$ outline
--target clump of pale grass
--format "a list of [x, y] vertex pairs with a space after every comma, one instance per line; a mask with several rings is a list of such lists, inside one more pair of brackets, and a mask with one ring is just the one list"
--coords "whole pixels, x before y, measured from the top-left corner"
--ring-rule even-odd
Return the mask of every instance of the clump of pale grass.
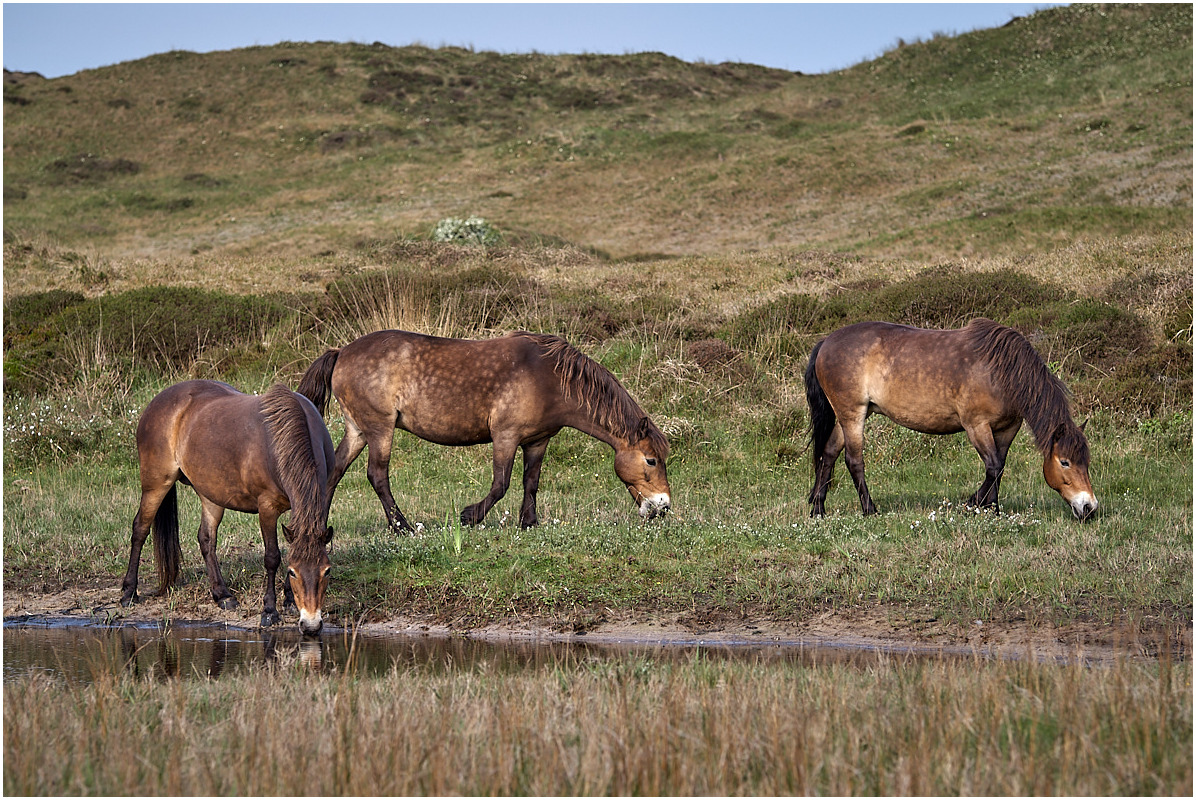
[[324, 343], [331, 347], [341, 346], [371, 332], [392, 329], [413, 331], [440, 336], [462, 335], [466, 333], [458, 320], [459, 298], [451, 293], [439, 298], [434, 297], [412, 277], [391, 272], [380, 273], [381, 286], [379, 290], [343, 293], [334, 285], [338, 297], [347, 312], [328, 322]]

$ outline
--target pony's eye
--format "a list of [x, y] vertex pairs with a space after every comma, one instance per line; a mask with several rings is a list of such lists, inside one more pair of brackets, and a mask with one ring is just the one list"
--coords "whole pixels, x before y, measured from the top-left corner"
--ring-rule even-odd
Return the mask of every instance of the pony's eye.
[[287, 573], [288, 578], [297, 578], [297, 574], [293, 568], [288, 568]]
[[1069, 461], [1065, 459], [1061, 459], [1060, 462], [1061, 467], [1066, 468], [1070, 468], [1070, 463]]
[[654, 458], [646, 458], [646, 464], [650, 467], [655, 467], [657, 464], [657, 460]]

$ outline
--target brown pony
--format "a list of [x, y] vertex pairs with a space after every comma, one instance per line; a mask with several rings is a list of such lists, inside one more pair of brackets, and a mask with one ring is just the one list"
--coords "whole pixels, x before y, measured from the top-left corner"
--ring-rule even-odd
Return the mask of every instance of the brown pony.
[[609, 371], [557, 337], [521, 332], [490, 340], [451, 339], [386, 329], [362, 337], [339, 349], [331, 349], [312, 362], [298, 388], [323, 414], [331, 394], [339, 400], [345, 423], [345, 435], [336, 449], [336, 463], [329, 482], [330, 495], [348, 467], [368, 444], [367, 475], [382, 504], [389, 523], [396, 530], [413, 530], [391, 495], [388, 471], [394, 429], [399, 428], [436, 444], [460, 446], [493, 442], [493, 481], [488, 495], [460, 513], [463, 524], [478, 524], [509, 487], [516, 450], [522, 447], [524, 496], [520, 511], [521, 527], [537, 525], [536, 499], [542, 462], [549, 440], [565, 426], [575, 428], [610, 445], [615, 451], [615, 472], [628, 488], [644, 519], [668, 512], [671, 503], [665, 463], [669, 446], [663, 434]]
[[230, 610], [238, 607], [221, 574], [216, 555], [217, 530], [225, 509], [258, 514], [265, 547], [266, 583], [262, 627], [281, 621], [276, 606], [276, 573], [281, 561], [276, 526], [279, 515], [291, 509], [293, 530], [282, 525], [290, 550], [285, 594], [288, 607], [298, 604], [299, 626], [306, 635], [318, 634], [322, 625], [322, 606], [331, 566], [327, 550], [334, 531], [326, 525], [330, 504], [327, 475], [334, 456], [331, 439], [320, 415], [307, 399], [278, 384], [261, 396], [245, 395], [222, 382], [195, 380], [175, 384], [158, 394], [143, 411], [136, 433], [142, 493], [139, 509], [133, 521], [129, 566], [122, 585], [122, 606], [137, 600], [138, 571], [143, 543], [152, 528], [161, 595], [178, 579], [180, 557], [176, 481], [192, 485], [201, 499], [201, 520], [198, 537], [215, 603]]
[[877, 513], [865, 482], [863, 457], [865, 417], [876, 411], [905, 427], [928, 434], [950, 434], [964, 431], [984, 462], [986, 477], [968, 504], [997, 508], [999, 487], [1009, 446], [1025, 419], [1043, 456], [1045, 481], [1065, 499], [1077, 519], [1088, 519], [1098, 506], [1089, 478], [1090, 449], [1082, 430], [1072, 419], [1066, 390], [1022, 334], [987, 319], [975, 319], [961, 330], [928, 330], [882, 322], [865, 322], [838, 329], [814, 346], [804, 375], [811, 416], [815, 481], [809, 497], [813, 516], [821, 516], [836, 460], [842, 450], [857, 490], [864, 515]]

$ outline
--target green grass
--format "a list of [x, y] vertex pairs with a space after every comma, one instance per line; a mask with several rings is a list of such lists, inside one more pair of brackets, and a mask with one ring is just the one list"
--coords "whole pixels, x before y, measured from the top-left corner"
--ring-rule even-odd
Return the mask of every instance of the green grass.
[[[869, 480], [883, 515], [865, 520], [842, 466], [823, 521], [807, 518], [808, 457], [788, 455], [802, 441], [745, 429], [745, 420], [706, 418], [693, 438], [675, 440], [670, 466], [675, 512], [663, 523], [641, 523], [615, 475], [608, 447], [568, 430], [549, 447], [540, 496], [540, 528], [518, 529], [519, 470], [511, 491], [480, 528], [460, 530], [453, 521], [459, 509], [484, 495], [490, 480], [489, 448], [444, 449], [399, 433], [391, 469], [396, 499], [408, 517], [425, 529], [416, 537], [387, 534], [379, 504], [357, 462], [339, 488], [330, 520], [338, 531], [327, 611], [342, 624], [409, 611], [478, 624], [526, 614], [581, 628], [603, 619], [603, 608], [671, 612], [695, 608], [712, 615], [800, 620], [821, 612], [888, 604], [897, 609], [928, 608], [942, 619], [1110, 624], [1156, 617], [1182, 624], [1190, 616], [1191, 414], [1143, 424], [1132, 433], [1103, 413], [1090, 423], [1094, 482], [1103, 507], [1097, 521], [1081, 526], [1041, 478], [1041, 460], [1023, 435], [1010, 455], [1000, 515], [972, 513], [961, 505], [982, 477], [979, 461], [961, 436], [942, 439], [919, 436], [875, 418], [869, 427]], [[111, 585], [114, 599], [127, 554], [129, 525], [138, 497], [131, 428], [147, 390], [137, 390], [120, 403], [95, 408], [16, 402], [6, 409], [5, 581], [23, 591]], [[262, 567], [256, 517], [230, 513], [221, 529], [220, 552], [232, 586], [251, 612], [260, 601]], [[206, 606], [206, 582], [196, 547], [186, 544], [181, 603]], [[198, 527], [198, 503], [188, 489], [181, 494], [184, 531]]]

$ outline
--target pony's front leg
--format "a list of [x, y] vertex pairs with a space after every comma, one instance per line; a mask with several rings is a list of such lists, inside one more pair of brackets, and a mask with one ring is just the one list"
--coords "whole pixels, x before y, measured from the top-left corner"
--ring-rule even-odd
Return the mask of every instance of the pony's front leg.
[[461, 514], [461, 523], [470, 526], [479, 524], [496, 502], [504, 496], [509, 486], [515, 456], [519, 442], [508, 437], [494, 437], [492, 486], [488, 494], [479, 502], [466, 507]]
[[278, 543], [277, 532], [277, 514], [263, 508], [259, 513], [259, 519], [264, 545], [264, 563], [266, 571], [265, 588], [261, 627], [270, 627], [283, 621], [276, 608], [276, 575], [281, 562], [281, 554]]
[[523, 446], [524, 469], [523, 476], [523, 487], [524, 493], [520, 513], [520, 528], [529, 528], [537, 525], [536, 498], [543, 459], [545, 455], [549, 440], [545, 439], [541, 442], [532, 443]]
[[201, 496], [201, 519], [198, 537], [199, 546], [204, 559], [212, 596], [217, 605], [226, 610], [235, 610], [239, 606], [229, 590], [220, 571], [216, 555], [216, 545], [217, 531], [225, 509]]
[[1020, 427], [1020, 423], [1012, 428], [995, 431], [987, 423], [966, 428], [967, 436], [979, 454], [985, 467], [985, 478], [976, 492], [967, 502], [969, 506], [981, 508], [990, 507], [999, 512], [999, 489], [1008, 451], [1013, 439]]

